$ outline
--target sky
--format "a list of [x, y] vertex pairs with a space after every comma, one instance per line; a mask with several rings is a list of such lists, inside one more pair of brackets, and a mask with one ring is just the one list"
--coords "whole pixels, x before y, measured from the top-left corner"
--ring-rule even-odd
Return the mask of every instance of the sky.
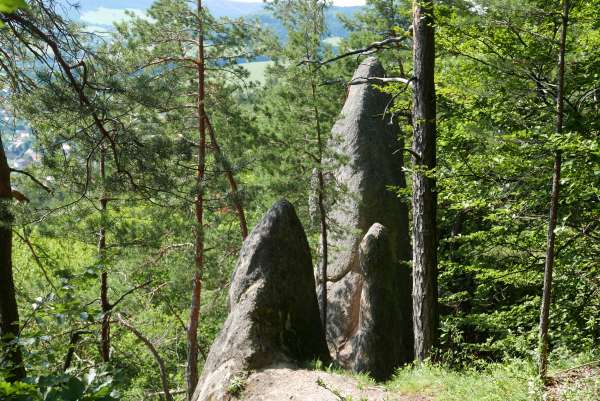
[[[356, 6], [363, 5], [365, 4], [365, 0], [333, 0], [334, 5], [339, 6]], [[259, 0], [238, 0], [236, 1], [245, 2], [249, 2], [253, 3], [260, 2]]]

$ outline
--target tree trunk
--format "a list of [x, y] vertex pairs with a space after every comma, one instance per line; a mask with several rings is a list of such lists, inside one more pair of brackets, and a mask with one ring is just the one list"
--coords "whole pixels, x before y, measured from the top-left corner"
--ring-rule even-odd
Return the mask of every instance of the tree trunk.
[[327, 274], [328, 258], [327, 217], [325, 203], [326, 203], [325, 184], [323, 169], [323, 154], [324, 146], [320, 121], [320, 115], [317, 103], [318, 99], [317, 92], [317, 84], [314, 79], [315, 70], [311, 68], [311, 89], [317, 144], [318, 164], [317, 168], [318, 182], [318, 201], [320, 228], [321, 262], [320, 272], [321, 278], [321, 320], [324, 331], [326, 330], [327, 322]]
[[[554, 249], [555, 243], [555, 231], [557, 220], [560, 190], [561, 162], [561, 150], [555, 150], [550, 209], [548, 225], [546, 258], [545, 259], [544, 279], [542, 301], [540, 313], [539, 350], [539, 376], [545, 381], [547, 372], [548, 356], [548, 344], [549, 312], [551, 300], [552, 286], [552, 281], [555, 253]], [[566, 40], [569, 14], [569, 4], [568, 0], [563, 0], [563, 7], [558, 65], [557, 87], [556, 110], [556, 123], [555, 132], [559, 135], [563, 133], [564, 107], [564, 87]]]
[[26, 375], [22, 355], [21, 348], [12, 342], [20, 335], [19, 318], [14, 286], [12, 266], [12, 216], [10, 212], [10, 205], [12, 201], [12, 194], [9, 165], [4, 151], [2, 141], [0, 137], [0, 335], [2, 347], [2, 352], [9, 367], [5, 380], [12, 382], [24, 379]]
[[98, 244], [98, 256], [102, 267], [100, 289], [100, 296], [102, 315], [100, 349], [101, 358], [103, 362], [109, 362], [110, 358], [110, 316], [111, 306], [108, 297], [108, 275], [106, 263], [106, 219], [108, 200], [105, 187], [106, 172], [105, 168], [106, 158], [106, 149], [102, 147], [100, 153], [100, 176], [103, 189], [100, 201], [101, 224], [100, 224]]
[[197, 165], [195, 211], [196, 226], [195, 233], [195, 269], [193, 281], [192, 297], [190, 315], [190, 322], [188, 326], [187, 341], [186, 389], [188, 401], [192, 399], [194, 391], [198, 381], [198, 347], [197, 334], [199, 323], [202, 283], [202, 275], [204, 260], [204, 232], [203, 225], [204, 203], [204, 184], [206, 149], [206, 125], [205, 102], [205, 80], [203, 30], [203, 15], [202, 0], [197, 0], [198, 38], [197, 60], [196, 60], [198, 84], [197, 93], [197, 105], [196, 109], [197, 115], [199, 140], [198, 144]]
[[419, 362], [429, 357], [433, 346], [436, 342], [437, 322], [437, 234], [436, 220], [437, 198], [435, 185], [436, 149], [436, 102], [434, 78], [435, 48], [434, 34], [433, 1], [414, 0], [413, 9], [413, 68], [414, 72], [413, 93], [413, 192], [412, 196], [413, 212], [413, 317], [415, 348], [415, 357]]

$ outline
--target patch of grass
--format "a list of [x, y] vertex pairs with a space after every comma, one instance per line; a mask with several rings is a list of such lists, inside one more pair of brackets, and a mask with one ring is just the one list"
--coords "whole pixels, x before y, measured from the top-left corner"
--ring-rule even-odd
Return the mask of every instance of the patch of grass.
[[311, 370], [317, 370], [348, 377], [351, 377], [356, 380], [359, 389], [363, 389], [369, 386], [376, 384], [375, 380], [367, 373], [358, 373], [349, 371], [344, 369], [337, 364], [333, 363], [326, 365], [321, 361], [317, 359], [317, 360], [311, 362], [304, 367]]
[[[572, 354], [555, 350], [551, 362], [550, 376], [556, 383], [545, 390], [538, 376], [536, 364], [530, 360], [512, 359], [503, 363], [477, 364], [477, 368], [453, 369], [440, 364], [426, 363], [419, 365], [412, 365], [399, 369], [391, 380], [384, 385], [392, 393], [410, 396], [429, 396], [433, 401], [600, 401], [600, 364], [596, 354]], [[326, 366], [319, 361], [315, 361], [306, 368], [352, 377], [359, 382], [359, 387], [363, 388], [374, 384], [374, 380], [367, 374], [358, 374], [346, 371], [335, 365]]]
[[501, 364], [491, 364], [482, 370], [469, 369], [460, 371], [452, 370], [435, 364], [427, 363], [417, 366], [411, 366], [398, 370], [394, 377], [387, 385], [389, 390], [409, 395], [427, 395], [438, 401], [530, 401], [541, 400], [541, 387], [536, 375], [535, 367], [532, 363], [516, 360]]
[[248, 374], [246, 373], [244, 374], [236, 375], [231, 379], [227, 388], [227, 393], [235, 398], [239, 398], [245, 390]]

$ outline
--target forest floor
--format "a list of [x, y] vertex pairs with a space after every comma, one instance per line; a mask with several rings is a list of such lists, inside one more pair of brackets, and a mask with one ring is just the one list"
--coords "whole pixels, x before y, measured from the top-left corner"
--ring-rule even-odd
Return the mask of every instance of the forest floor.
[[546, 401], [578, 401], [582, 399], [600, 400], [600, 368], [597, 362], [594, 364], [589, 364], [558, 372], [552, 377], [550, 385], [546, 392]]
[[376, 383], [366, 375], [354, 374], [336, 369], [293, 369], [278, 367], [255, 372], [245, 379], [240, 388], [240, 399], [246, 401], [276, 401], [287, 400], [336, 401], [600, 401], [600, 366], [597, 362], [577, 365], [573, 367], [561, 370], [556, 369], [552, 372], [550, 385], [543, 390], [537, 377], [535, 366], [530, 362], [515, 360], [500, 364], [491, 364], [484, 368], [460, 370], [452, 370], [436, 365], [425, 364], [419, 367], [412, 366], [399, 370], [393, 379], [386, 383]]

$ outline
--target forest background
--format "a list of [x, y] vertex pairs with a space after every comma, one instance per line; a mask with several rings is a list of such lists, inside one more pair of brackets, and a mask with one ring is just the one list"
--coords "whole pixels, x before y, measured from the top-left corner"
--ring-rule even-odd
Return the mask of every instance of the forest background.
[[[374, 0], [340, 17], [335, 29], [346, 37], [331, 41], [332, 5], [314, 0], [268, 1], [265, 10], [278, 27], [270, 30], [267, 17], [213, 16], [206, 8], [181, 0], [157, 0], [144, 15], [133, 13], [102, 34], [73, 19], [76, 12], [63, 2], [33, 0], [13, 14], [0, 7], [0, 94], [4, 113], [0, 127], [3, 148], [14, 147], [18, 128], [27, 127], [31, 162], [21, 165], [9, 158], [12, 194], [2, 199], [2, 212], [12, 231], [12, 267], [20, 322], [18, 338], [8, 339], [1, 365], [6, 379], [15, 374], [14, 349], [20, 351], [28, 379], [23, 384], [0, 383], [0, 394], [18, 399], [73, 399], [133, 400], [163, 397], [156, 361], [145, 340], [159, 356], [175, 396], [184, 398], [194, 364], [199, 368], [227, 313], [227, 288], [243, 238], [274, 201], [285, 196], [296, 208], [309, 236], [316, 267], [319, 263], [319, 243], [322, 232], [319, 194], [334, 202], [336, 194], [318, 184], [319, 174], [327, 175], [328, 135], [342, 107], [351, 75], [365, 51], [329, 63], [330, 58], [392, 38], [398, 40], [373, 48], [391, 77], [412, 76], [412, 5], [402, 0]], [[584, 364], [594, 366], [600, 341], [600, 51], [600, 2], [572, 0], [565, 52], [564, 129], [556, 133], [557, 67], [563, 11], [562, 2], [541, 0], [436, 1], [435, 5], [437, 121], [437, 166], [424, 174], [435, 178], [437, 199], [439, 332], [430, 363], [402, 368], [389, 386], [405, 392], [426, 392], [444, 399], [459, 399], [466, 387], [480, 400], [538, 399], [544, 395], [536, 373], [539, 322], [554, 160], [558, 150], [562, 156], [554, 261], [554, 290], [550, 312], [550, 360], [552, 373]], [[407, 148], [412, 140], [412, 87], [404, 82], [381, 84], [394, 100], [390, 107]], [[573, 399], [597, 400], [600, 386], [596, 370], [565, 395]], [[390, 188], [408, 205], [411, 199], [411, 150], [399, 149], [406, 162], [407, 188]], [[196, 339], [190, 337], [190, 303], [200, 310]], [[256, 60], [269, 60], [259, 78], [244, 67]], [[198, 45], [203, 44], [203, 77], [199, 79]], [[197, 357], [190, 363], [190, 350], [197, 346]]]

